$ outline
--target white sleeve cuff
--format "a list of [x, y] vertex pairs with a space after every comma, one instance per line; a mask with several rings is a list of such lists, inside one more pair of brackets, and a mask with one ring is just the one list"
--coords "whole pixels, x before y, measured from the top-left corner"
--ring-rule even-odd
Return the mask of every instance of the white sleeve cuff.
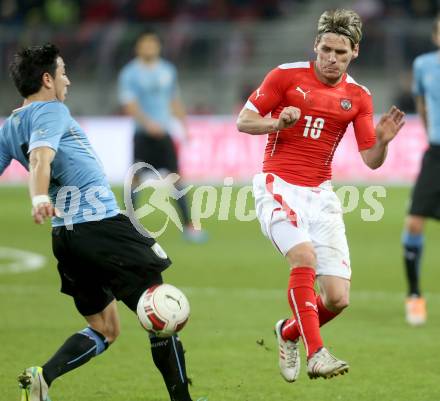
[[248, 100], [244, 106], [244, 108], [251, 110], [260, 114], [259, 110], [257, 109], [253, 103], [249, 100]]
[[38, 141], [31, 143], [28, 150], [28, 154], [33, 150], [37, 148], [44, 147], [48, 147], [54, 150], [54, 151], [58, 151], [57, 150], [53, 144], [47, 141]]

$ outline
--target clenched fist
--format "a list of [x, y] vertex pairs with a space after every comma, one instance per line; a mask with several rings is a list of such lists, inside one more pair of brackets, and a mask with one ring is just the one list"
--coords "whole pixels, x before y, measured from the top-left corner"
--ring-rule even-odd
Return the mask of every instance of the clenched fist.
[[278, 120], [277, 126], [277, 130], [281, 130], [287, 128], [289, 128], [296, 124], [296, 123], [299, 119], [301, 115], [301, 110], [298, 108], [291, 106], [287, 107], [285, 107], [280, 114]]

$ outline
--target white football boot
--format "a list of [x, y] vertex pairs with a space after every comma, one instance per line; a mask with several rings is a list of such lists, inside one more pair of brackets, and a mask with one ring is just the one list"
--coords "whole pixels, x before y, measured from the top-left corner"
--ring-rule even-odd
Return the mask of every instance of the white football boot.
[[300, 366], [299, 339], [295, 341], [286, 340], [282, 339], [281, 330], [284, 320], [281, 320], [276, 323], [275, 328], [275, 332], [277, 339], [279, 347], [279, 364], [280, 372], [283, 378], [288, 382], [295, 382], [299, 375], [300, 370]]
[[322, 347], [322, 348], [313, 354], [308, 361], [307, 373], [311, 379], [315, 379], [319, 377], [327, 378], [331, 378], [340, 374], [342, 375], [349, 371], [349, 365], [345, 361], [339, 360], [330, 353], [326, 348]]
[[43, 376], [41, 367], [30, 367], [25, 370], [18, 378], [19, 385], [21, 389], [21, 396], [20, 401], [50, 401], [50, 398], [48, 396], [48, 386]]

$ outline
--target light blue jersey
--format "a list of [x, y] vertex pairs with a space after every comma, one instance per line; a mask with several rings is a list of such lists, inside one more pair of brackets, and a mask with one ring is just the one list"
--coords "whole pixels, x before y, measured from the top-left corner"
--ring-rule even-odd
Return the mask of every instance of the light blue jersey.
[[[177, 75], [175, 67], [170, 63], [160, 58], [153, 66], [149, 66], [142, 62], [138, 59], [134, 59], [123, 68], [119, 75], [118, 87], [120, 104], [125, 105], [133, 101], [137, 102], [144, 113], [151, 119], [159, 124], [167, 130], [169, 130], [172, 114], [170, 103], [178, 94]], [[137, 128], [142, 130], [142, 126]]]
[[424, 96], [426, 105], [429, 141], [431, 144], [440, 145], [440, 51], [435, 51], [417, 57], [414, 62], [413, 67], [414, 80], [413, 81], [413, 94], [417, 96]]
[[50, 147], [57, 153], [51, 165], [51, 175], [49, 193], [52, 202], [63, 213], [61, 218], [55, 217], [51, 220], [53, 226], [68, 226], [73, 224], [99, 220], [117, 215], [119, 211], [114, 195], [110, 188], [101, 163], [91, 146], [87, 137], [76, 121], [72, 118], [68, 109], [63, 103], [55, 100], [47, 102], [38, 101], [13, 111], [0, 130], [0, 176], [14, 158], [29, 171], [29, 155], [32, 150], [39, 147]]

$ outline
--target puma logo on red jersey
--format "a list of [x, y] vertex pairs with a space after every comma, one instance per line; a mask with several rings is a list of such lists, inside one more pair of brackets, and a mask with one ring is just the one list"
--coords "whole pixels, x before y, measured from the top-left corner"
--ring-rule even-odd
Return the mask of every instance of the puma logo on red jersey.
[[297, 85], [296, 90], [303, 94], [304, 98], [304, 100], [306, 99], [306, 95], [310, 92], [310, 90], [305, 92], [298, 86]]
[[263, 94], [260, 94], [260, 88], [258, 88], [256, 92], [257, 95], [255, 99], [256, 101], [260, 96], [264, 96], [264, 92]]

